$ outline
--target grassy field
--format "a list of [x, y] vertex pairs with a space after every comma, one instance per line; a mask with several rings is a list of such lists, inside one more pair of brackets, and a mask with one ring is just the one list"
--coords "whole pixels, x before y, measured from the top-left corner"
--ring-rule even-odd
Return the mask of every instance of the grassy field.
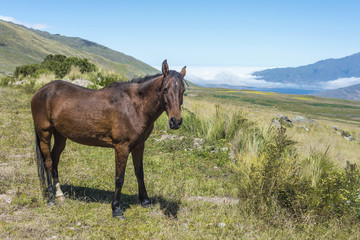
[[[67, 198], [65, 202], [48, 208], [40, 193], [34, 158], [35, 140], [30, 110], [31, 95], [22, 89], [0, 88], [0, 239], [209, 239], [360, 239], [360, 231], [356, 195], [359, 191], [351, 186], [359, 180], [358, 171], [343, 171], [347, 161], [360, 164], [358, 152], [359, 142], [346, 140], [332, 129], [334, 125], [355, 135], [359, 132], [360, 103], [350, 101], [323, 99], [314, 97], [273, 94], [261, 94], [249, 91], [227, 92], [223, 90], [192, 88], [187, 92], [184, 104], [184, 123], [180, 131], [169, 131], [166, 118], [162, 116], [157, 122], [155, 129], [146, 144], [144, 160], [145, 181], [149, 195], [154, 204], [148, 208], [142, 208], [138, 203], [136, 178], [130, 157], [128, 163], [122, 197], [125, 220], [112, 219], [110, 203], [114, 189], [114, 152], [110, 149], [83, 146], [69, 141], [60, 161], [59, 170], [60, 181]], [[287, 129], [286, 135], [269, 130], [272, 119], [280, 114], [289, 116], [302, 115], [316, 120], [317, 125], [309, 126], [309, 132], [297, 127]], [[294, 206], [288, 207], [280, 200], [294, 191], [295, 200], [287, 199]], [[205, 141], [201, 148], [195, 147], [194, 140], [197, 136]], [[306, 208], [295, 204], [307, 204]], [[332, 192], [323, 192], [326, 187]]]
[[259, 108], [264, 107], [265, 110], [272, 109], [273, 112], [292, 112], [315, 118], [330, 119], [333, 121], [349, 121], [360, 125], [360, 102], [338, 99], [333, 99], [302, 95], [294, 95], [269, 92], [264, 92], [244, 90], [240, 90], [236, 91], [232, 90], [205, 88], [200, 88], [192, 87], [192, 95], [196, 95], [196, 99], [205, 99], [206, 101], [217, 102], [227, 104], [231, 104], [239, 106], [254, 107]]

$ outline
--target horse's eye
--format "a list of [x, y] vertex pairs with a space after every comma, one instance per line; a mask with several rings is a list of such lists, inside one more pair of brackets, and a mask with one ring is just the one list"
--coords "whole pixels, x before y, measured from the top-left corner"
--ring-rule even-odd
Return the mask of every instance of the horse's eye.
[[164, 88], [164, 93], [167, 93], [168, 92], [167, 88]]

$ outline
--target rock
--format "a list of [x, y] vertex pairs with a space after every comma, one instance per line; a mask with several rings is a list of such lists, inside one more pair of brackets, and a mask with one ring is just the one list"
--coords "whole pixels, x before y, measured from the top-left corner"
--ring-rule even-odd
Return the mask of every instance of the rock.
[[219, 150], [219, 148], [217, 147], [213, 148], [210, 150], [210, 153], [217, 153]]
[[193, 147], [196, 149], [201, 149], [205, 141], [203, 140], [205, 139], [198, 138], [194, 138], [193, 143]]
[[165, 134], [161, 135], [159, 139], [157, 139], [155, 138], [156, 141], [164, 141], [173, 140], [177, 140], [181, 141], [185, 139], [185, 136], [179, 136], [179, 137], [175, 135], [169, 134]]
[[336, 131], [341, 131], [341, 129], [336, 126], [334, 126], [330, 127]]
[[275, 127], [280, 128], [281, 126], [281, 125], [278, 119], [273, 119], [271, 125]]
[[280, 117], [279, 121], [282, 126], [289, 127], [293, 127], [293, 124], [291, 120], [286, 116], [281, 116], [283, 117]]
[[72, 82], [72, 83], [79, 86], [86, 87], [86, 88], [90, 86], [94, 85], [94, 83], [88, 80], [82, 79], [77, 79], [73, 81]]
[[292, 119], [292, 123], [295, 124], [300, 124], [313, 125], [317, 124], [314, 120], [301, 116], [296, 116]]
[[165, 134], [161, 135], [161, 136], [159, 140], [161, 141], [174, 140], [175, 138], [175, 136], [171, 134]]
[[24, 84], [27, 80], [28, 79], [24, 79], [20, 81], [14, 83], [14, 86], [20, 85]]
[[351, 141], [354, 140], [354, 137], [350, 135], [348, 136], [344, 136], [344, 137], [347, 141]]

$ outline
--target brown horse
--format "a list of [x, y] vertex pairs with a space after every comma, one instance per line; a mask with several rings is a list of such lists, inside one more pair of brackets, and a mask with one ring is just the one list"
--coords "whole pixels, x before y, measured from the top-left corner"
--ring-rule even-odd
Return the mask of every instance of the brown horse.
[[[59, 80], [48, 83], [36, 92], [31, 101], [31, 107], [36, 133], [36, 145], [38, 172], [42, 188], [46, 190], [44, 170], [46, 174], [47, 184], [48, 206], [55, 204], [54, 193], [57, 200], [65, 200], [60, 187], [58, 176], [58, 166], [60, 154], [64, 150], [67, 138], [81, 144], [93, 146], [115, 148], [115, 190], [112, 205], [113, 217], [123, 218], [123, 214], [120, 208], [120, 198], [128, 156], [131, 152], [138, 185], [140, 204], [144, 206], [151, 204], [144, 184], [143, 167], [144, 144], [153, 129], [154, 122], [165, 110], [168, 116], [170, 129], [178, 129], [182, 123], [181, 110], [185, 88], [184, 83], [184, 77], [186, 73], [186, 66], [179, 73], [175, 71], [170, 71], [166, 59], [162, 65], [162, 74], [136, 79], [123, 83], [116, 83], [99, 90], [88, 89]], [[54, 135], [54, 147], [50, 150], [51, 136]]]

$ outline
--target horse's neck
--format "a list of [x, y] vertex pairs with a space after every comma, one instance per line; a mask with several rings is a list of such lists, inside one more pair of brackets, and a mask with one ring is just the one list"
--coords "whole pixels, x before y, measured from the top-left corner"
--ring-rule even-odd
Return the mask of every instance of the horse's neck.
[[155, 78], [146, 82], [139, 84], [137, 90], [141, 97], [141, 101], [143, 102], [143, 111], [149, 120], [154, 121], [162, 114], [164, 110], [163, 107], [160, 90], [163, 77], [164, 76], [160, 76], [160, 77]]

